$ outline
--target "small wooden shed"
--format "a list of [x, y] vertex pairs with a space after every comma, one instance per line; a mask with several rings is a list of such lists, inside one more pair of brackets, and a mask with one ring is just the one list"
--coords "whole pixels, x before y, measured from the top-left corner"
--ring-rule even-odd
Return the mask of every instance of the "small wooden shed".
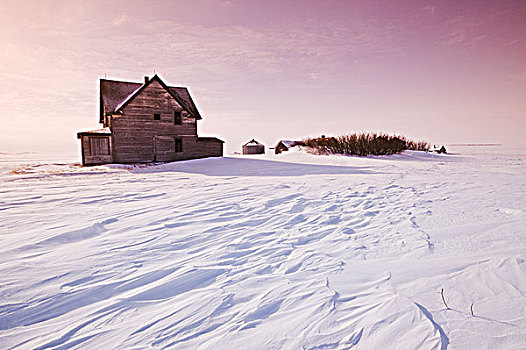
[[296, 141], [284, 140], [280, 140], [276, 146], [275, 147], [275, 154], [279, 154], [285, 151], [287, 151], [291, 148], [297, 146], [303, 145], [304, 147], [305, 143], [302, 141]]
[[265, 146], [254, 139], [253, 139], [242, 146], [242, 154], [248, 154], [246, 155], [257, 154], [264, 154], [265, 152]]

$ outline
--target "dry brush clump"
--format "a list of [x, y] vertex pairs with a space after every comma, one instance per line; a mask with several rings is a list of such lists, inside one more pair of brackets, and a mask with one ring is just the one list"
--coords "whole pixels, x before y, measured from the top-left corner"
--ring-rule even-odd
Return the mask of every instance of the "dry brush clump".
[[430, 146], [427, 142], [421, 141], [416, 142], [407, 139], [403, 136], [394, 136], [386, 134], [368, 133], [356, 133], [343, 135], [336, 137], [331, 137], [309, 138], [304, 141], [305, 145], [309, 151], [319, 154], [336, 154], [364, 156], [371, 155], [387, 155], [399, 153], [405, 150], [429, 151]]

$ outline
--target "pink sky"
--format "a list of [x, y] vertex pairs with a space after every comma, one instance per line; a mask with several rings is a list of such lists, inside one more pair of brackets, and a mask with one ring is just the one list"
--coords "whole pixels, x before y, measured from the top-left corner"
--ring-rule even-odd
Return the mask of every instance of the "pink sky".
[[168, 85], [188, 86], [204, 119], [199, 122], [199, 135], [219, 137], [226, 141], [226, 153], [239, 151], [241, 144], [255, 138], [271, 147], [280, 139], [293, 139], [324, 134], [333, 135], [357, 131], [380, 131], [399, 134], [436, 143], [497, 143], [526, 145], [526, 1], [218, 1], [2, 1], [0, 5], [0, 116], [2, 120], [1, 152], [28, 151], [78, 153], [76, 130], [98, 128], [98, 79], [106, 74], [109, 79], [140, 81], [155, 70]]

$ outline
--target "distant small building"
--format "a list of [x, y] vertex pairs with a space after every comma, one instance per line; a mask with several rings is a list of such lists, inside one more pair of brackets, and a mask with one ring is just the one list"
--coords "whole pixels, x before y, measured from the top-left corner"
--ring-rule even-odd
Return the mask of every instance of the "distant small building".
[[284, 140], [280, 140], [278, 144], [275, 147], [275, 154], [279, 154], [285, 151], [288, 151], [290, 148], [301, 145], [305, 145], [303, 141], [296, 141]]
[[254, 139], [253, 139], [242, 146], [242, 154], [248, 154], [246, 155], [257, 154], [264, 154], [265, 152], [265, 146]]
[[431, 151], [431, 152], [435, 152], [439, 154], [447, 154], [447, 151], [444, 145], [443, 145], [439, 148], [435, 145], [434, 145], [432, 150]]

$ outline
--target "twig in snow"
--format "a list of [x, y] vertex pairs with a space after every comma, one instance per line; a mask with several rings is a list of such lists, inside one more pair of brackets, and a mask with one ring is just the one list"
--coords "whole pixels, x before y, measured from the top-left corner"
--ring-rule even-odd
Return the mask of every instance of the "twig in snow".
[[472, 300], [471, 308], [471, 312], [472, 316], [474, 316], [473, 307], [474, 303]]
[[442, 287], [441, 293], [442, 299], [447, 309], [449, 309], [449, 307], [446, 302], [444, 296], [444, 290]]

